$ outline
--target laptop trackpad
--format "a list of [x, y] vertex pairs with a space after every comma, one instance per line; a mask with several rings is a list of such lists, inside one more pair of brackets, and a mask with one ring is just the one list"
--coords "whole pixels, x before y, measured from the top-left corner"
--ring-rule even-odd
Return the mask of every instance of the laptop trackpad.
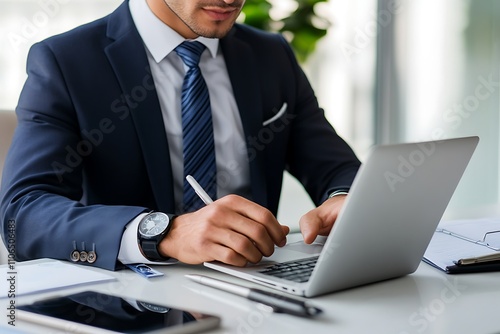
[[314, 242], [311, 244], [306, 244], [302, 241], [298, 241], [296, 242], [290, 243], [283, 247], [284, 250], [290, 250], [298, 252], [312, 255], [320, 253], [324, 245], [324, 243]]
[[[286, 250], [290, 250], [303, 253], [312, 255], [320, 253], [327, 239], [327, 236], [318, 236], [312, 244], [305, 244], [301, 235], [302, 234], [294, 234], [288, 237], [288, 243], [281, 249]], [[275, 248], [278, 249], [278, 247]]]
[[314, 255], [318, 255], [321, 251], [324, 244], [324, 240], [318, 240], [310, 244], [305, 244], [301, 239], [300, 241], [290, 242], [286, 244], [283, 248], [275, 247], [275, 252], [269, 257], [263, 258], [264, 262], [270, 261], [283, 262], [296, 260], [313, 256]]

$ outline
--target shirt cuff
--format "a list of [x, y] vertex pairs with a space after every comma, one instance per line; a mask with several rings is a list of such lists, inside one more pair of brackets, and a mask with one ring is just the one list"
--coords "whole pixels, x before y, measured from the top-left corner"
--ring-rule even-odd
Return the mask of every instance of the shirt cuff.
[[125, 230], [122, 236], [120, 248], [118, 256], [118, 260], [123, 264], [141, 263], [157, 265], [175, 264], [179, 261], [175, 259], [171, 259], [167, 261], [157, 262], [159, 261], [151, 261], [144, 257], [141, 252], [138, 245], [138, 240], [137, 233], [140, 220], [149, 213], [143, 213], [139, 215], [126, 225]]
[[324, 196], [323, 194], [322, 202], [320, 203], [324, 203], [327, 200], [331, 198], [330, 195], [331, 195], [340, 191], [340, 192], [344, 192], [348, 193], [350, 190], [350, 186], [345, 185], [343, 186], [339, 186], [333, 187], [327, 190], [327, 191]]
[[332, 198], [336, 196], [343, 195], [348, 195], [348, 190], [336, 190], [329, 194], [328, 199]]

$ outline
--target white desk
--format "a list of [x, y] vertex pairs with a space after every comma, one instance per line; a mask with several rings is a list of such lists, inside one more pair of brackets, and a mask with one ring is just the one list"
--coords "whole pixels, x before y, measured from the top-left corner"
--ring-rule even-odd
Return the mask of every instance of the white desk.
[[[183, 274], [194, 273], [205, 274], [248, 285], [253, 284], [198, 266], [177, 265], [159, 268], [166, 276], [148, 280], [129, 270], [114, 272], [107, 272], [119, 278], [114, 282], [63, 290], [66, 292], [77, 292], [89, 289], [107, 293], [116, 294], [180, 308], [185, 307], [219, 315], [222, 319], [221, 327], [209, 333], [305, 333], [370, 333], [391, 333], [402, 334], [425, 333], [489, 333], [500, 333], [500, 322], [498, 316], [500, 301], [500, 272], [462, 275], [447, 275], [423, 263], [415, 273], [404, 277], [310, 299], [318, 306], [324, 309], [325, 314], [315, 319], [304, 319], [287, 315], [267, 313], [259, 309], [256, 304], [240, 297], [199, 285], [184, 278]], [[29, 333], [60, 333], [54, 330], [16, 321], [16, 329]], [[57, 294], [54, 292], [16, 298], [16, 305]], [[12, 327], [7, 325], [7, 321], [3, 315], [0, 325], [1, 334]], [[6, 300], [2, 298], [0, 307], [5, 311]]]

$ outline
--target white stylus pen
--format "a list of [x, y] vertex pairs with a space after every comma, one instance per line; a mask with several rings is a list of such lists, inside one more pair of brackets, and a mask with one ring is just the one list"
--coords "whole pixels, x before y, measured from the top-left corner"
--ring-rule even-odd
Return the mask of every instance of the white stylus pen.
[[191, 175], [186, 175], [186, 179], [191, 186], [192, 186], [196, 193], [200, 198], [206, 205], [213, 203], [212, 199], [199, 184]]

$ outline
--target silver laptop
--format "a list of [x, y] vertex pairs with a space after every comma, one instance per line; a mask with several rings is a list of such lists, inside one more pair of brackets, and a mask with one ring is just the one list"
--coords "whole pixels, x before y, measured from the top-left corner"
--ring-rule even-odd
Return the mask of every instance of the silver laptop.
[[207, 267], [293, 294], [310, 297], [410, 274], [415, 271], [478, 143], [478, 136], [437, 141], [379, 146], [373, 149], [357, 174], [343, 208], [328, 237], [320, 237], [311, 245], [307, 245], [301, 240], [289, 240], [286, 246], [281, 248], [276, 247], [273, 255], [264, 259], [258, 264], [240, 268], [215, 262], [205, 263]]

